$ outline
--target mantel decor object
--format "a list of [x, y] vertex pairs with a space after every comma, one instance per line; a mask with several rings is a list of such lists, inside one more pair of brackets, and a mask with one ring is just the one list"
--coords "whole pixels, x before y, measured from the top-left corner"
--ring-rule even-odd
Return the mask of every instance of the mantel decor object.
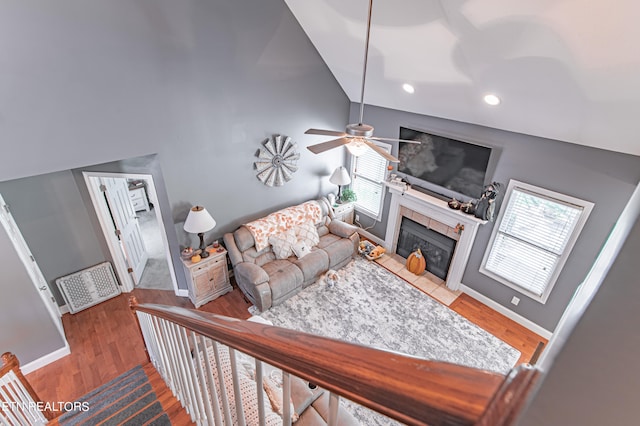
[[297, 144], [293, 142], [289, 136], [275, 135], [273, 137], [265, 139], [262, 143], [263, 147], [259, 149], [257, 154], [258, 159], [254, 163], [254, 167], [257, 172], [257, 178], [264, 184], [271, 187], [276, 186], [280, 186], [292, 179], [293, 175], [298, 169], [297, 162], [300, 157]]

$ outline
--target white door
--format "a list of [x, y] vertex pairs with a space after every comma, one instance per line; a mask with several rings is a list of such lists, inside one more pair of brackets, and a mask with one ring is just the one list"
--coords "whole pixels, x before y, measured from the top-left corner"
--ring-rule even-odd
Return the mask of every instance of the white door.
[[39, 294], [53, 319], [62, 336], [64, 336], [63, 326], [61, 320], [61, 314], [54, 297], [39, 267], [29, 249], [18, 227], [13, 218], [7, 205], [0, 194], [0, 221], [3, 227], [13, 244], [23, 263], [32, 282], [37, 289]]
[[148, 254], [145, 248], [135, 211], [130, 199], [128, 187], [125, 178], [120, 178], [100, 177], [101, 188], [105, 195], [116, 229], [116, 233], [119, 239], [121, 247], [127, 262], [129, 271], [136, 286], [139, 282], [148, 259]]

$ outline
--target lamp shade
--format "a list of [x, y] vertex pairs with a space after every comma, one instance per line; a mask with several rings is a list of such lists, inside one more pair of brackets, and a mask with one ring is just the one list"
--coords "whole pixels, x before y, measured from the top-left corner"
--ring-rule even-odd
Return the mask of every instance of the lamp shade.
[[212, 229], [216, 226], [216, 222], [213, 218], [207, 211], [204, 207], [200, 206], [193, 206], [189, 212], [184, 224], [184, 230], [189, 233], [203, 233], [208, 231]]
[[344, 166], [339, 166], [335, 170], [330, 177], [329, 181], [336, 185], [347, 185], [351, 183], [351, 180], [349, 175]]

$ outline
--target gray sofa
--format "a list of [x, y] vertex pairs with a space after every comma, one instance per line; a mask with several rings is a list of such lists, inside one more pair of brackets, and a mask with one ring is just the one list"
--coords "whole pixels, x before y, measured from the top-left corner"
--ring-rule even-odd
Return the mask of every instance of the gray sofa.
[[261, 311], [279, 304], [314, 282], [329, 269], [337, 269], [342, 267], [358, 254], [359, 237], [356, 227], [338, 220], [333, 220], [333, 212], [326, 197], [316, 200], [322, 212], [320, 221], [315, 224], [321, 241], [305, 256], [299, 259], [295, 255], [285, 259], [276, 259], [271, 246], [257, 252], [253, 235], [246, 226], [242, 226], [232, 233], [225, 234], [223, 238], [232, 264], [236, 282], [247, 298]]

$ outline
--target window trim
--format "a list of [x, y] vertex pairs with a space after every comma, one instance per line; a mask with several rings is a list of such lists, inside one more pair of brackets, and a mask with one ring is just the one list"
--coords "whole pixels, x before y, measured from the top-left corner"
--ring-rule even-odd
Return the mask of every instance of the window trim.
[[[573, 249], [594, 206], [594, 203], [584, 200], [512, 179], [509, 183], [498, 217], [493, 228], [491, 236], [484, 253], [479, 272], [522, 294], [540, 303], [545, 304], [559, 277]], [[506, 278], [486, 269], [486, 263], [488, 259], [496, 238], [499, 234], [499, 229], [514, 189], [530, 193], [535, 196], [542, 198], [546, 198], [557, 201], [564, 204], [571, 204], [582, 208], [582, 212], [576, 223], [574, 230], [568, 239], [565, 247], [557, 262], [554, 270], [543, 292], [540, 296], [516, 284], [511, 282]]]
[[[359, 212], [364, 214], [369, 217], [375, 219], [376, 221], [380, 221], [382, 217], [384, 204], [386, 193], [386, 187], [383, 180], [381, 183], [381, 194], [380, 202], [377, 215], [373, 212], [359, 205], [357, 200], [355, 203], [355, 207]], [[355, 171], [358, 157], [352, 155], [350, 165], [350, 174], [353, 182], [355, 179]], [[370, 141], [375, 144], [379, 147], [385, 150], [390, 154], [392, 150], [392, 145], [388, 143], [375, 141]], [[389, 161], [381, 157], [385, 162], [385, 171], [389, 164]], [[375, 153], [376, 156], [380, 154]]]

